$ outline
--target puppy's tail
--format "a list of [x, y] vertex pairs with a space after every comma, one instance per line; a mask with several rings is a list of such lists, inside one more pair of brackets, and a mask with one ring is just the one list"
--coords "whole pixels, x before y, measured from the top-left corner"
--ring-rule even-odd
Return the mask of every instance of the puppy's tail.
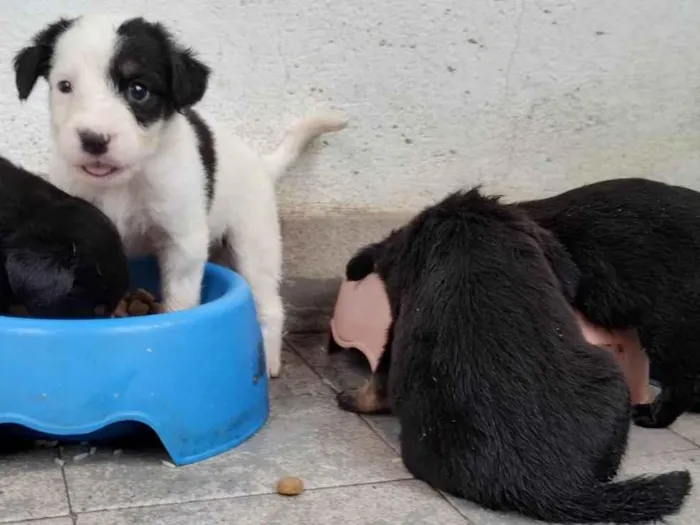
[[339, 131], [346, 127], [348, 122], [346, 119], [336, 116], [315, 116], [302, 119], [297, 124], [287, 131], [285, 136], [275, 151], [263, 157], [269, 173], [273, 181], [277, 181], [296, 160], [311, 141], [322, 134]]
[[547, 521], [563, 523], [606, 523], [629, 524], [654, 523], [679, 511], [692, 486], [690, 474], [686, 471], [676, 471], [654, 476], [641, 476], [618, 482], [599, 483], [588, 492], [572, 500], [560, 500], [548, 509], [546, 505], [534, 511], [536, 518]]

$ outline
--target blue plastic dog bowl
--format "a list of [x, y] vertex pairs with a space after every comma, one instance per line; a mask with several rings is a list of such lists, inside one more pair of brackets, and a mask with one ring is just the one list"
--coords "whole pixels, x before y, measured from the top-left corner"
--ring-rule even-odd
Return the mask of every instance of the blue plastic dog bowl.
[[[74, 321], [0, 317], [0, 424], [21, 425], [45, 439], [90, 439], [109, 434], [111, 429], [128, 427], [127, 421], [144, 424], [155, 430], [176, 465], [184, 465], [205, 459], [233, 448], [253, 435], [265, 424], [269, 411], [268, 383], [260, 328], [250, 287], [237, 273], [213, 264], [207, 264], [203, 283], [202, 306], [187, 311], [133, 318], [80, 320]], [[131, 263], [133, 288], [160, 289], [156, 262], [145, 258]]]

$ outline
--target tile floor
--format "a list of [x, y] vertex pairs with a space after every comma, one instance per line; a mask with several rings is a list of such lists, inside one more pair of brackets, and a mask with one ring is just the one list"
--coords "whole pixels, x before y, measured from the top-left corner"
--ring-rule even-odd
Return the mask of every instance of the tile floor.
[[[170, 468], [161, 463], [168, 458], [159, 447], [127, 449], [116, 457], [110, 447], [99, 447], [96, 453], [77, 461], [90, 445], [37, 449], [3, 454], [0, 458], [0, 523], [47, 525], [245, 525], [414, 524], [524, 525], [532, 522], [513, 516], [487, 512], [467, 502], [446, 497], [410, 477], [397, 454], [398, 424], [390, 417], [360, 417], [340, 411], [334, 404], [334, 390], [362, 380], [362, 370], [351, 352], [326, 356], [323, 336], [318, 334], [291, 334], [287, 340], [284, 378], [271, 382], [272, 412], [269, 422], [259, 434], [235, 450], [208, 461], [182, 468]], [[676, 468], [688, 468], [696, 479], [700, 479], [700, 416], [687, 415], [670, 430], [633, 429], [624, 474], [667, 471]], [[284, 475], [300, 476], [308, 489], [300, 498], [285, 498], [275, 494], [275, 482]], [[697, 524], [696, 512], [700, 511], [700, 488], [694, 492], [681, 514], [667, 521], [673, 525]]]

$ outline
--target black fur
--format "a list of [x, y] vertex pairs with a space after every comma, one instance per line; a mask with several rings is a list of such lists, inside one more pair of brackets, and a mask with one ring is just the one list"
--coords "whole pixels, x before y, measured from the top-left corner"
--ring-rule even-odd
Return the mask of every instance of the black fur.
[[31, 317], [54, 318], [94, 318], [96, 307], [102, 307], [107, 314], [112, 312], [127, 290], [129, 278], [127, 262], [120, 237], [113, 223], [98, 209], [81, 199], [70, 196], [42, 179], [0, 157], [0, 309], [0, 313], [7, 313], [10, 304], [23, 304]]
[[373, 244], [365, 247], [352, 257], [346, 266], [346, 278], [350, 281], [358, 281], [363, 279], [374, 271], [374, 265], [375, 253], [379, 246], [378, 244]]
[[50, 24], [34, 36], [31, 45], [22, 49], [14, 58], [14, 63], [16, 86], [20, 100], [26, 100], [33, 89], [39, 77], [48, 78], [56, 40], [73, 24], [74, 19], [61, 19], [56, 22]]
[[[629, 428], [629, 395], [625, 379], [610, 353], [585, 341], [564, 293], [576, 289], [578, 271], [556, 240], [515, 208], [509, 208], [474, 191], [452, 195], [422, 213], [382, 242], [359, 252], [362, 259], [373, 258], [372, 266], [385, 284], [394, 320], [390, 345], [372, 381], [374, 396], [380, 398], [388, 380], [389, 405], [401, 424], [401, 454], [406, 467], [418, 478], [441, 490], [470, 499], [493, 510], [516, 511], [532, 518], [561, 523], [644, 523], [678, 512], [692, 484], [688, 472], [678, 472], [611, 483], [626, 448]], [[352, 396], [346, 392], [338, 396], [342, 407], [353, 409]], [[371, 398], [364, 387], [364, 400]], [[347, 268], [357, 268], [356, 260]]]
[[206, 173], [205, 191], [207, 202], [207, 209], [210, 209], [213, 199], [215, 190], [217, 161], [213, 135], [209, 127], [203, 120], [197, 112], [192, 109], [188, 109], [183, 113], [194, 130], [197, 137], [199, 154]]
[[684, 188], [644, 179], [618, 179], [587, 185], [550, 198], [517, 204], [543, 227], [551, 231], [565, 247], [581, 271], [581, 280], [572, 304], [594, 323], [610, 329], [637, 328], [642, 345], [649, 355], [654, 375], [662, 384], [662, 392], [651, 405], [634, 406], [633, 417], [636, 424], [646, 427], [666, 427], [690, 407], [694, 398], [694, 384], [700, 374], [700, 226], [700, 193]]
[[[137, 121], [143, 126], [147, 126], [158, 120], [169, 117], [174, 111], [180, 111], [199, 102], [206, 90], [211, 69], [195, 58], [191, 50], [181, 48], [162, 24], [149, 22], [141, 18], [135, 18], [123, 23], [117, 31], [121, 38], [110, 69], [110, 75], [114, 84], [128, 103]], [[144, 101], [135, 100], [131, 92], [138, 84], [148, 91], [148, 97]]]

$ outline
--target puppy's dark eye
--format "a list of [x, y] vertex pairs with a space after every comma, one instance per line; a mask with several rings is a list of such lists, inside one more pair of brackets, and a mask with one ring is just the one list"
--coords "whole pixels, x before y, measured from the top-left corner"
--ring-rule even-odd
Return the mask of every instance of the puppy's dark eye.
[[138, 103], [142, 103], [146, 101], [149, 97], [150, 93], [148, 89], [144, 84], [137, 82], [132, 82], [128, 87], [127, 92], [127, 96], [130, 101]]
[[64, 80], [57, 82], [57, 87], [60, 92], [66, 94], [71, 93], [72, 91], [72, 84], [68, 81]]

